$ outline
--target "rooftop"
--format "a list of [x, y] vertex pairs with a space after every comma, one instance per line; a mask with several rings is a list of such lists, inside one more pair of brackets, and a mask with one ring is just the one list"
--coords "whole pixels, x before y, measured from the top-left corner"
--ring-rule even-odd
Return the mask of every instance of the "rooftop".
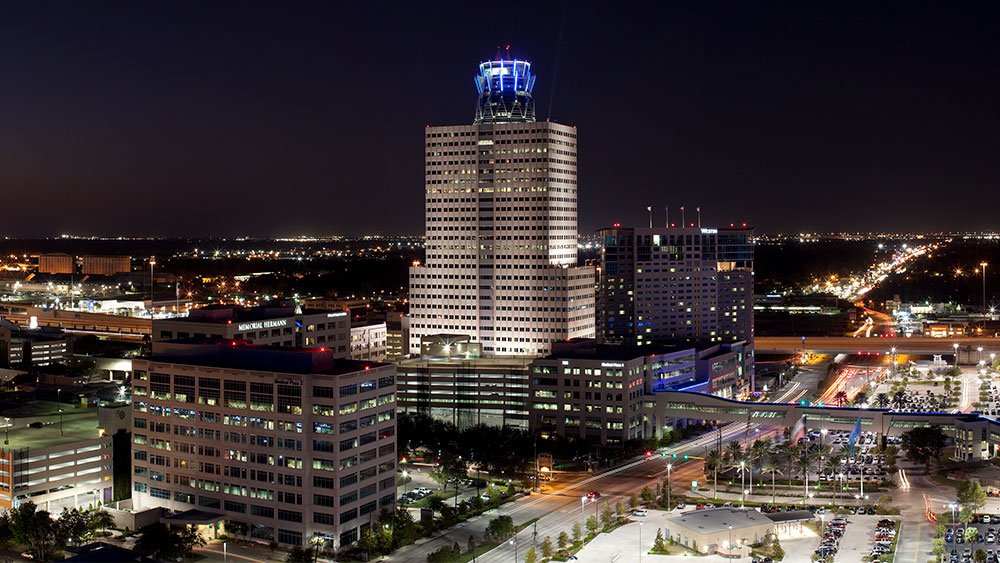
[[765, 515], [754, 509], [726, 508], [714, 508], [710, 509], [695, 510], [684, 512], [679, 516], [667, 519], [670, 522], [682, 526], [687, 529], [701, 533], [715, 533], [725, 531], [731, 526], [734, 530], [761, 525], [770, 525], [773, 521]]
[[[61, 405], [66, 408], [60, 420], [58, 408], [39, 410], [35, 413], [22, 413], [21, 417], [8, 419], [13, 426], [0, 429], [5, 431], [2, 436], [8, 443], [0, 445], [2, 449], [44, 448], [99, 438], [98, 410], [77, 408], [67, 405]], [[35, 422], [41, 422], [43, 427], [33, 428], [28, 425]]]
[[239, 340], [217, 338], [189, 339], [154, 342], [151, 361], [170, 363], [295, 374], [313, 374], [342, 375], [386, 366], [391, 364], [335, 358], [334, 351], [323, 348], [301, 348], [271, 345], [258, 345]]
[[194, 322], [210, 324], [222, 324], [257, 321], [284, 318], [300, 315], [329, 315], [336, 312], [318, 309], [304, 309], [300, 307], [293, 301], [269, 301], [255, 307], [245, 307], [237, 305], [213, 305], [190, 310], [189, 316], [169, 320], [185, 322]]

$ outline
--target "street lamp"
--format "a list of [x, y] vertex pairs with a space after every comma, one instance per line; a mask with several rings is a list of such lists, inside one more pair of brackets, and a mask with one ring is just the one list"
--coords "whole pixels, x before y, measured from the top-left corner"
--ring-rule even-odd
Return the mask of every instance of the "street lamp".
[[407, 480], [409, 476], [409, 475], [408, 471], [404, 469], [402, 472], [402, 474], [404, 485], [404, 494], [406, 493], [407, 487]]
[[825, 446], [825, 438], [828, 433], [828, 428], [824, 428], [820, 430], [821, 436], [821, 446]]
[[[744, 469], [745, 465], [745, 461], [741, 460], [740, 463], [741, 485], [741, 490], [744, 490], [744, 497], [745, 495], [745, 473]], [[741, 496], [741, 507], [745, 501]]]
[[732, 538], [732, 531], [733, 527], [732, 525], [728, 525], [729, 535], [729, 557], [731, 560], [732, 556], [733, 543]]
[[977, 349], [977, 350], [979, 354], [979, 364], [983, 364], [982, 354], [983, 350], [983, 347], [981, 346], [980, 345]]
[[672, 507], [671, 504], [671, 475], [672, 463], [668, 463], [667, 466], [667, 498], [668, 496], [667, 510], [670, 511]]
[[515, 530], [515, 534], [513, 538], [510, 543], [514, 545], [515, 551], [515, 563], [518, 563], [519, 560], [518, 555], [517, 533]]
[[639, 536], [639, 560], [641, 563], [642, 554], [643, 550], [642, 543], [642, 538], [641, 534], [642, 526], [642, 522], [639, 522], [638, 534]]
[[951, 509], [953, 518], [952, 519], [952, 524], [956, 523], [956, 514], [957, 504], [955, 503], [951, 503], [946, 506]]
[[955, 354], [954, 364], [957, 369], [958, 354], [959, 344], [954, 342], [953, 346]]
[[980, 263], [981, 268], [983, 276], [983, 308], [984, 314], [987, 310], [986, 301], [986, 271], [988, 264], [986, 261]]

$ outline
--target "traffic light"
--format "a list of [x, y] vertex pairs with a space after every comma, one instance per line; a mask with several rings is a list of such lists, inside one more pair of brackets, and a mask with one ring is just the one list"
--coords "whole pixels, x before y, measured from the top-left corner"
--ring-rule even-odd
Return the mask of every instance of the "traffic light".
[[646, 456], [648, 457], [652, 456], [652, 452], [648, 450], [645, 453]]
[[672, 458], [676, 459], [677, 458], [677, 454], [675, 452], [673, 455], [672, 453]]
[[688, 461], [689, 457], [688, 455], [684, 455], [683, 457], [686, 461], [687, 459]]

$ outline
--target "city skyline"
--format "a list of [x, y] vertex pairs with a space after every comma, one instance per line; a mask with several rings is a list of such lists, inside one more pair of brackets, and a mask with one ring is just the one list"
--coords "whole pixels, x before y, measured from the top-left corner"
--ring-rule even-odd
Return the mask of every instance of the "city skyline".
[[[1000, 118], [993, 103], [1000, 85], [989, 69], [999, 49], [988, 28], [988, 11], [866, 5], [863, 18], [848, 6], [827, 13], [813, 7], [715, 5], [615, 8], [592, 4], [545, 4], [530, 18], [493, 19], [488, 34], [455, 33], [487, 16], [488, 7], [443, 4], [434, 9], [403, 8], [383, 18], [365, 8], [242, 6], [237, 10], [213, 6], [140, 7], [109, 3], [99, 11], [69, 3], [44, 13], [32, 6], [6, 8], [2, 25], [8, 53], [0, 62], [11, 79], [0, 97], [0, 116], [6, 121], [0, 176], [10, 213], [2, 235], [55, 236], [66, 232], [108, 235], [291, 236], [306, 234], [413, 234], [423, 230], [409, 210], [420, 203], [419, 127], [433, 123], [463, 123], [476, 104], [467, 69], [510, 44], [511, 56], [533, 60], [533, 71], [548, 78], [536, 87], [537, 118], [581, 128], [580, 229], [585, 235], [614, 223], [643, 224], [646, 206], [702, 207], [706, 223], [751, 223], [759, 232], [985, 230], [992, 220], [963, 213], [969, 202], [990, 188], [997, 171], [985, 149]], [[373, 214], [337, 214], [335, 210], [367, 206]], [[819, 212], [824, 196], [833, 212]], [[383, 154], [399, 155], [387, 167]]]

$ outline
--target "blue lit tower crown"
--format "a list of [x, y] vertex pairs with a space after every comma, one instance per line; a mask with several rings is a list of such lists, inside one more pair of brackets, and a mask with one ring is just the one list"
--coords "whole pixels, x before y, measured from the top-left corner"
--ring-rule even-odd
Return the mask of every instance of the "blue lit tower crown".
[[531, 62], [520, 60], [505, 60], [498, 56], [496, 60], [482, 62], [479, 67], [479, 73], [475, 78], [479, 96], [476, 112], [475, 124], [486, 123], [535, 122], [535, 111], [532, 91], [535, 79], [530, 70]]

